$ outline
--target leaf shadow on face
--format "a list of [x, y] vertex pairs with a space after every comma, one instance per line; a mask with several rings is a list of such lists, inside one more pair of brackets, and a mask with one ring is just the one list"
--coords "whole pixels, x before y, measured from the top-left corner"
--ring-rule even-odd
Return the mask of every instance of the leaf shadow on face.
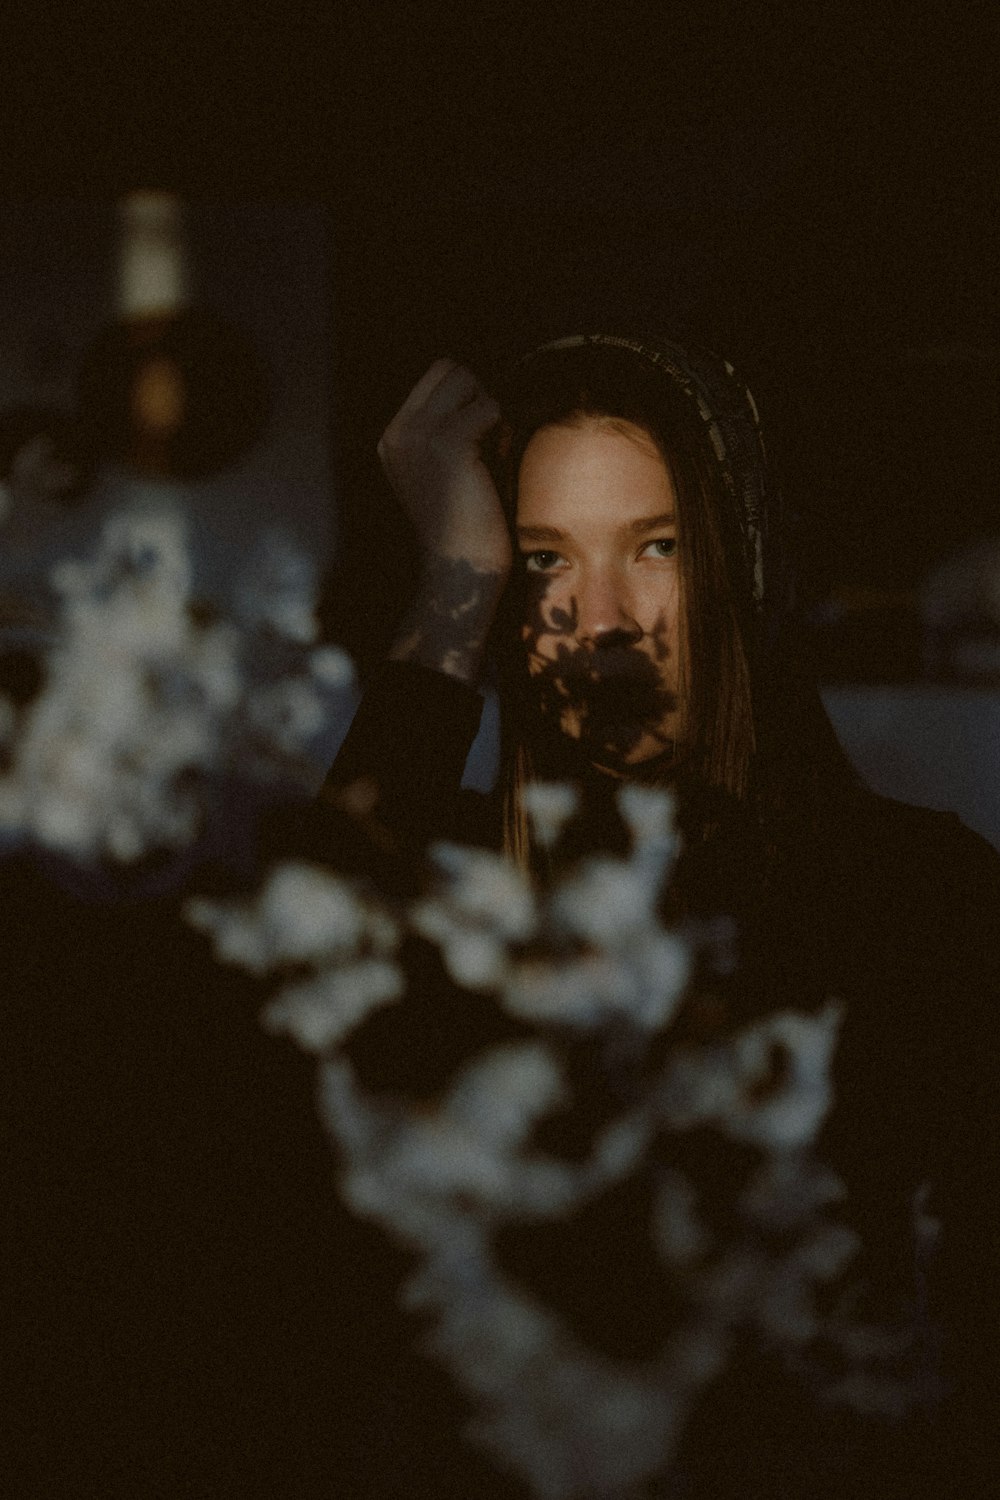
[[665, 682], [665, 667], [674, 654], [665, 617], [661, 614], [651, 631], [610, 630], [593, 645], [578, 640], [579, 611], [575, 597], [567, 606], [545, 603], [549, 580], [525, 574], [521, 581], [521, 637], [527, 665], [529, 697], [545, 722], [570, 734], [593, 752], [624, 761], [646, 737], [664, 751], [673, 745], [673, 733], [664, 728], [680, 704], [677, 692]]

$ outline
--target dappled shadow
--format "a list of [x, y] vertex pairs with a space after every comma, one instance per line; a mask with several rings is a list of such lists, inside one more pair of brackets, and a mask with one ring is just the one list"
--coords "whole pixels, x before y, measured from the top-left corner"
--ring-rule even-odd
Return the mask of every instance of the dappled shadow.
[[478, 568], [463, 559], [438, 558], [427, 560], [421, 594], [399, 626], [397, 654], [431, 668], [465, 678], [477, 676], [477, 668], [505, 580], [502, 573]]
[[547, 580], [541, 575], [528, 575], [522, 583], [522, 638], [527, 655], [530, 695], [546, 723], [574, 735], [589, 752], [625, 761], [647, 736], [662, 754], [673, 746], [673, 732], [666, 727], [679, 706], [678, 693], [665, 681], [673, 652], [665, 616], [659, 617], [651, 631], [620, 629], [607, 632], [591, 643], [578, 638], [578, 612], [575, 597], [567, 608], [546, 604]]

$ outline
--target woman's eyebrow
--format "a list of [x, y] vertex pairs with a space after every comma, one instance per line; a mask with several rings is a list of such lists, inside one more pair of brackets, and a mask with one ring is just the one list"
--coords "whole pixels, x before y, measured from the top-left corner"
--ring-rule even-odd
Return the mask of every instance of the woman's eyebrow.
[[672, 511], [632, 521], [624, 529], [629, 535], [640, 535], [656, 529], [677, 524], [675, 515]]
[[549, 541], [560, 542], [565, 540], [565, 533], [556, 528], [549, 526], [532, 526], [532, 527], [517, 525], [516, 529], [519, 539], [526, 541]]
[[[620, 529], [629, 536], [643, 535], [660, 528], [676, 525], [676, 515], [671, 511], [626, 522]], [[516, 529], [519, 540], [527, 542], [562, 542], [566, 540], [566, 533], [555, 527], [543, 525], [529, 526], [517, 525]]]

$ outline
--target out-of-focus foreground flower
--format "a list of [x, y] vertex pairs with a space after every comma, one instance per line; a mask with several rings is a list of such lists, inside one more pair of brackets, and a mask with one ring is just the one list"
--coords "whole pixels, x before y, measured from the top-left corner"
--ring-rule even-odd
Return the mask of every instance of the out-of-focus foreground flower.
[[[668, 796], [648, 788], [623, 787], [618, 807], [632, 840], [628, 857], [591, 856], [537, 883], [497, 853], [450, 844], [433, 848], [421, 894], [412, 901], [338, 872], [336, 847], [324, 868], [293, 858], [273, 867], [252, 900], [188, 902], [188, 920], [210, 935], [217, 959], [273, 981], [262, 1023], [318, 1058], [321, 1114], [338, 1151], [345, 1200], [416, 1251], [420, 1262], [401, 1295], [431, 1321], [430, 1349], [471, 1401], [475, 1437], [543, 1500], [629, 1495], [668, 1468], [700, 1399], [727, 1367], [737, 1343], [757, 1340], [821, 1400], [892, 1413], [912, 1400], [912, 1329], [863, 1323], [855, 1314], [849, 1279], [861, 1247], [844, 1211], [845, 1187], [817, 1154], [818, 1133], [829, 1110], [841, 1012], [837, 1003], [694, 1025], [706, 979], [699, 939], [660, 917], [678, 845]], [[39, 691], [24, 705], [3, 704], [0, 833], [81, 861], [137, 861], [144, 853], [188, 847], [211, 811], [213, 791], [233, 778], [280, 777], [304, 788], [304, 750], [352, 673], [343, 652], [316, 648], [305, 578], [290, 555], [274, 551], [249, 582], [232, 619], [203, 611], [194, 598], [184, 526], [175, 513], [146, 510], [112, 517], [93, 556], [57, 570], [59, 612]], [[384, 1052], [405, 1055], [405, 1018], [445, 1036], [449, 990], [465, 1012], [490, 1022], [460, 1046], [434, 1088], [375, 1087], [356, 1060], [355, 1041], [376, 1024]], [[530, 1245], [560, 1230], [615, 1257], [617, 1285], [633, 1298], [641, 1340], [612, 1346], [589, 1327], [587, 1313], [608, 1294], [567, 1256], [560, 1259], [559, 1297], [532, 1275]], [[551, 853], [577, 806], [572, 787], [534, 786], [527, 797], [537, 843]], [[639, 1277], [630, 1259], [644, 1244], [656, 1278]], [[632, 1189], [643, 1211], [619, 1206]], [[644, 1298], [669, 1309], [657, 1322]], [[414, 960], [429, 949], [438, 968]]]
[[330, 693], [351, 685], [351, 663], [336, 648], [304, 649], [315, 633], [309, 600], [280, 569], [256, 584], [241, 620], [220, 618], [201, 608], [194, 594], [184, 522], [178, 511], [139, 509], [111, 516], [91, 557], [59, 564], [51, 578], [59, 606], [44, 664], [44, 688], [17, 714], [8, 704], [2, 722], [5, 767], [0, 779], [0, 832], [8, 845], [24, 838], [76, 859], [134, 861], [148, 852], [183, 848], [198, 837], [213, 804], [212, 790], [230, 778], [304, 780], [306, 745], [324, 723]]
[[[907, 1401], [906, 1383], [883, 1366], [909, 1348], [906, 1333], [878, 1335], [853, 1323], [842, 1298], [821, 1313], [819, 1293], [849, 1272], [859, 1241], [840, 1213], [845, 1187], [814, 1153], [817, 1132], [831, 1104], [831, 1067], [842, 1013], [835, 1001], [816, 1012], [778, 1012], [699, 1041], [677, 1024], [697, 1001], [697, 949], [690, 936], [662, 925], [657, 896], [671, 869], [676, 843], [666, 794], [625, 790], [621, 809], [634, 834], [630, 858], [593, 857], [538, 887], [499, 854], [445, 844], [431, 852], [436, 874], [421, 899], [393, 910], [357, 885], [314, 867], [280, 867], [252, 903], [195, 905], [191, 919], [214, 935], [218, 955], [260, 971], [296, 959], [296, 978], [279, 988], [264, 1017], [268, 1028], [286, 1031], [320, 1059], [322, 1113], [343, 1162], [342, 1189], [351, 1205], [419, 1252], [420, 1265], [403, 1290], [404, 1302], [431, 1318], [429, 1348], [466, 1393], [476, 1413], [472, 1435], [545, 1500], [626, 1494], [667, 1469], [698, 1398], [726, 1366], [738, 1337], [756, 1339], [817, 1385], [818, 1394], [872, 1409]], [[645, 1225], [607, 1224], [611, 1237], [646, 1233], [675, 1311], [652, 1350], [602, 1349], [510, 1262], [505, 1248], [510, 1230], [529, 1238], [594, 1215], [628, 1183], [645, 1183], [652, 1208]], [[375, 1013], [401, 1016], [414, 999], [401, 944], [407, 933], [436, 947], [450, 982], [519, 1027], [520, 1035], [471, 1048], [433, 1100], [368, 1087], [352, 1061], [350, 1038]], [[589, 1046], [588, 1075], [600, 1078], [613, 1106], [588, 1124], [588, 1149], [566, 1153], [545, 1136], [546, 1122], [590, 1117], [572, 1059]], [[550, 845], [574, 810], [570, 789], [536, 788], [529, 803]], [[708, 1134], [742, 1166], [724, 1190], [687, 1142]], [[854, 1370], [854, 1384], [816, 1375], [810, 1351], [822, 1339], [834, 1341]], [[608, 1289], [592, 1284], [577, 1291], [599, 1301]]]

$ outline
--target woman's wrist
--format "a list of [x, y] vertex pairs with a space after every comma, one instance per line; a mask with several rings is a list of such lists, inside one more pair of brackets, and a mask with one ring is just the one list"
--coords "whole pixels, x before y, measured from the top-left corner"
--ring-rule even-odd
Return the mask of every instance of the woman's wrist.
[[401, 624], [389, 654], [390, 660], [409, 661], [448, 674], [473, 685], [479, 680], [485, 646], [510, 570], [506, 567], [438, 555], [426, 560], [420, 589]]

